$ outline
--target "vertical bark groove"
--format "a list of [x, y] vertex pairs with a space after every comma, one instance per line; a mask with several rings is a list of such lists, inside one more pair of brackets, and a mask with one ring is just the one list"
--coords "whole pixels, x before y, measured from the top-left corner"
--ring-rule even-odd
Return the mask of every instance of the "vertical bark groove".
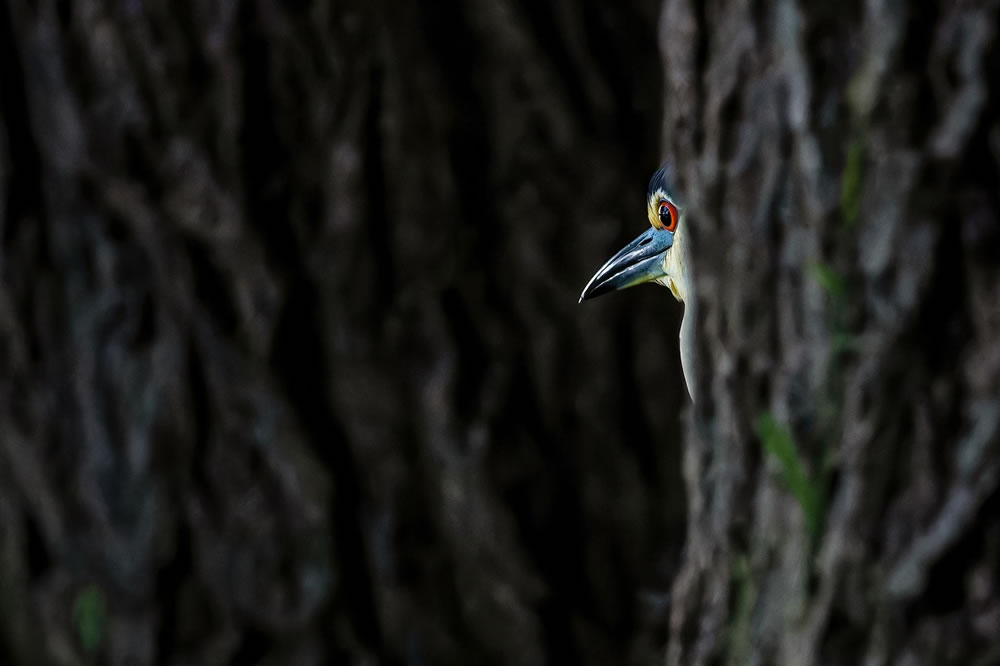
[[[666, 147], [690, 167], [681, 171], [693, 208], [702, 349], [702, 393], [691, 416], [684, 456], [690, 512], [684, 562], [674, 584], [669, 663], [971, 663], [988, 658], [996, 609], [994, 552], [979, 533], [995, 533], [997, 384], [969, 371], [966, 357], [993, 364], [989, 332], [971, 325], [997, 306], [969, 300], [971, 278], [997, 285], [998, 273], [979, 259], [983, 246], [997, 248], [996, 158], [982, 151], [997, 123], [998, 99], [983, 88], [988, 63], [996, 61], [996, 3], [928, 8], [905, 2], [871, 2], [836, 13], [790, 1], [761, 4], [753, 19], [745, 2], [706, 4], [712, 19], [698, 26], [710, 44], [708, 60], [696, 74], [704, 83], [704, 146], [697, 143], [698, 132], [666, 111]], [[822, 502], [821, 532], [809, 539], [807, 508], [785, 487], [786, 470], [768, 451], [759, 420], [764, 414], [782, 424]], [[666, 84], [692, 79], [689, 62], [660, 29]], [[682, 16], [686, 2], [667, 0], [661, 16]], [[971, 243], [962, 230], [972, 225], [983, 232]], [[945, 586], [953, 590], [947, 603], [939, 599]]]

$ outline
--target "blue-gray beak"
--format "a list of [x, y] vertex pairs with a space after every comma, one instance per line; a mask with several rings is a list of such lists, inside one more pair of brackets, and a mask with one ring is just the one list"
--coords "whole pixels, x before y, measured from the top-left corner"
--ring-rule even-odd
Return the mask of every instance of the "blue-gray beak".
[[593, 298], [609, 292], [626, 288], [665, 276], [663, 268], [664, 255], [673, 243], [673, 232], [655, 229], [651, 227], [623, 248], [598, 270], [583, 290], [579, 302]]

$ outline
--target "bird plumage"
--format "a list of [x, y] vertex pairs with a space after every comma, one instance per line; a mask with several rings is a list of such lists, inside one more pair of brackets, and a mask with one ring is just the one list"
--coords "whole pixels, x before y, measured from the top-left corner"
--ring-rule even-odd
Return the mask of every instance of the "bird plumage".
[[581, 294], [580, 301], [646, 282], [653, 282], [668, 287], [676, 299], [684, 304], [684, 313], [679, 333], [680, 360], [687, 388], [692, 400], [696, 394], [694, 383], [694, 327], [696, 319], [691, 291], [691, 272], [685, 231], [686, 219], [684, 208], [679, 204], [672, 191], [670, 168], [665, 163], [652, 175], [647, 188], [647, 214], [650, 228], [618, 252], [593, 276]]

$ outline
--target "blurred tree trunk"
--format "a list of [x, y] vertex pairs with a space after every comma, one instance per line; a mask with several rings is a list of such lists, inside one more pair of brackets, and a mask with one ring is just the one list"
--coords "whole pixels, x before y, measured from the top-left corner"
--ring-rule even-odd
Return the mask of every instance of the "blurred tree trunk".
[[659, 663], [666, 643], [666, 598], [685, 532], [678, 408], [684, 396], [674, 346], [662, 342], [679, 314], [662, 292], [581, 309], [575, 299], [607, 252], [644, 225], [643, 190], [659, 159], [661, 69], [656, 50], [657, 2], [359, 2], [9, 0], [0, 6], [0, 236], [0, 664], [426, 664]]
[[689, 421], [683, 466], [688, 495], [688, 532], [683, 565], [673, 585], [669, 664], [995, 664], [1000, 660], [1000, 321], [1000, 91], [996, 2], [904, 2], [900, 0], [833, 3], [665, 0], [660, 19], [660, 43], [665, 72], [665, 151], [673, 156], [689, 209], [699, 293], [700, 393]]

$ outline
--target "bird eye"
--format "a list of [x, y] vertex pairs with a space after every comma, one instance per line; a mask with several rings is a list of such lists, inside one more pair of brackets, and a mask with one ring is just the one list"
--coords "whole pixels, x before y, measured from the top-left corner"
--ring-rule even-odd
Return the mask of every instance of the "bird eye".
[[671, 232], [675, 230], [677, 222], [677, 211], [675, 206], [667, 200], [661, 200], [658, 210], [659, 220], [664, 229]]

